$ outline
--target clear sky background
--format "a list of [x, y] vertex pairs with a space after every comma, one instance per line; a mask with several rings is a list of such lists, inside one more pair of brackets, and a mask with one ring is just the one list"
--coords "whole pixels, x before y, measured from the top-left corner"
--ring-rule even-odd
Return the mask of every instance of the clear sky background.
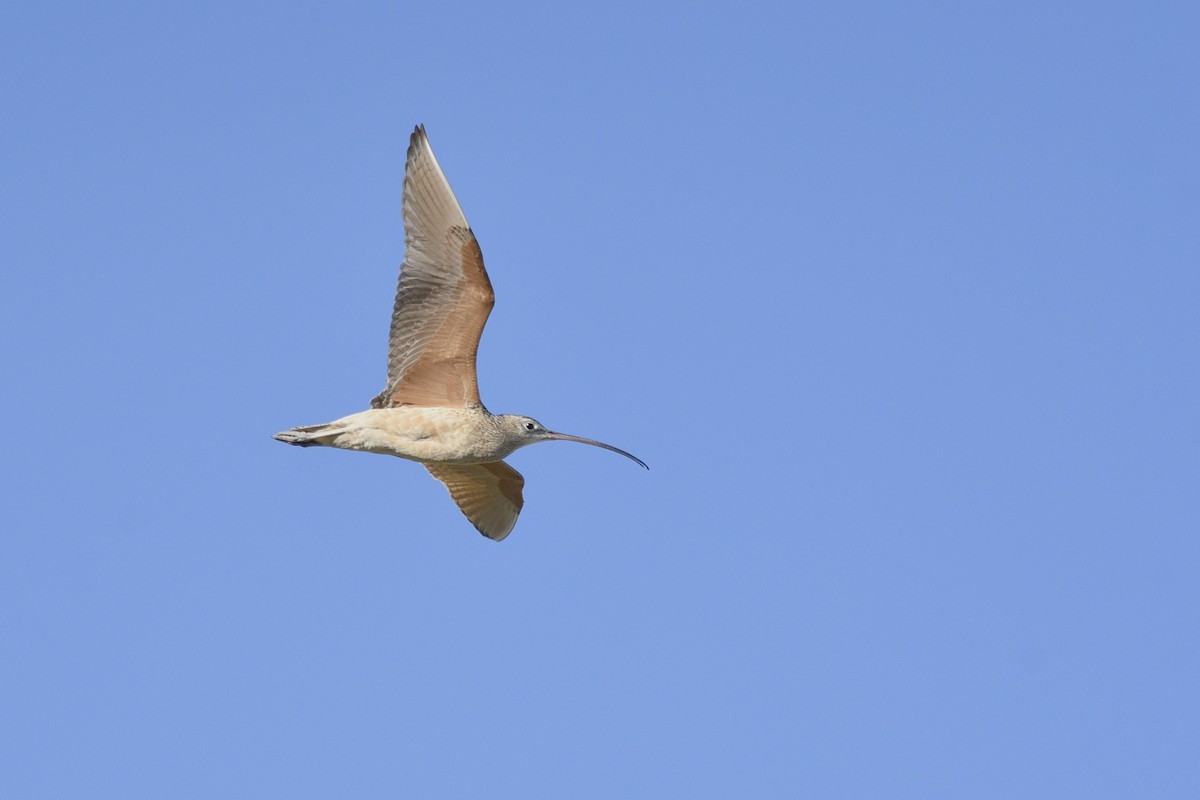
[[[1200, 796], [1200, 371], [1200, 14], [1191, 3], [460, 4], [130, 3], [8, 3], [0, 13], [3, 500], [0, 515], [0, 793], [5, 798], [511, 798], [550, 797], [1091, 798]], [[383, 386], [387, 328], [403, 241], [399, 205], [407, 137], [422, 121], [482, 245], [498, 298], [479, 356], [485, 403], [631, 450], [652, 468], [578, 444], [539, 444], [510, 458], [527, 479], [525, 514], [505, 543], [481, 538], [421, 467], [394, 458], [283, 446], [271, 433], [360, 411]]]

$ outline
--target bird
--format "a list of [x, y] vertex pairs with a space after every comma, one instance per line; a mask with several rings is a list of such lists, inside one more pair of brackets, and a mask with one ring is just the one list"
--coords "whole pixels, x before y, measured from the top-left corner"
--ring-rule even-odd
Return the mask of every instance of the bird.
[[617, 452], [647, 469], [645, 462], [630, 453], [603, 442], [550, 430], [529, 416], [490, 413], [480, 399], [476, 369], [477, 349], [495, 298], [479, 244], [432, 149], [423, 125], [416, 126], [409, 140], [402, 194], [402, 217], [405, 235], [405, 257], [400, 269], [391, 322], [385, 388], [371, 401], [369, 409], [323, 424], [292, 428], [273, 435], [274, 439], [299, 447], [322, 446], [384, 454], [422, 463], [432, 476], [444, 484], [456, 505], [481, 534], [500, 542], [511, 532], [523, 507], [524, 477], [503, 460], [519, 448], [545, 441], [573, 441]]

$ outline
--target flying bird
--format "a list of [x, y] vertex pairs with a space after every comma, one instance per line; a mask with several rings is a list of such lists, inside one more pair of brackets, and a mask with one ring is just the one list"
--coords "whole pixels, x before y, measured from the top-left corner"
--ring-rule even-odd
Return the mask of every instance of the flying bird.
[[324, 446], [391, 455], [422, 463], [447, 489], [460, 510], [484, 536], [502, 541], [512, 531], [523, 505], [524, 477], [502, 460], [519, 448], [535, 443], [554, 440], [580, 442], [620, 453], [647, 469], [646, 464], [628, 452], [602, 442], [549, 430], [531, 417], [507, 414], [493, 415], [482, 405], [477, 384], [476, 356], [481, 334], [494, 304], [494, 294], [477, 241], [432, 150], [423, 126], [418, 125], [410, 137], [404, 181], [402, 210], [406, 252], [400, 272], [391, 324], [386, 388], [371, 401], [371, 408], [325, 424], [293, 428], [274, 435], [275, 439], [298, 446]]

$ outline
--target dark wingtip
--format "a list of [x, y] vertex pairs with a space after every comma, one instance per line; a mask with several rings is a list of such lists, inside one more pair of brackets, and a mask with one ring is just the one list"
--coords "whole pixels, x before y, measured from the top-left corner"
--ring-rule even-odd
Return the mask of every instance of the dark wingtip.
[[423, 142], [426, 148], [429, 147], [427, 135], [423, 124], [419, 124], [415, 126], [411, 135], [406, 157], [411, 160], [417, 150], [421, 147]]

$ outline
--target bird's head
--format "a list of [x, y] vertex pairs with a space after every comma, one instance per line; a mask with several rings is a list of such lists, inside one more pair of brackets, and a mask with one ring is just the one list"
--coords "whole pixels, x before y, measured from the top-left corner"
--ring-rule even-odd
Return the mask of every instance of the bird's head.
[[644, 468], [649, 468], [646, 464], [632, 454], [608, 444], [582, 437], [551, 431], [536, 420], [526, 416], [505, 414], [494, 418], [500, 423], [509, 441], [516, 443], [514, 449], [539, 442], [556, 440], [577, 442], [603, 448], [620, 454], [634, 461]]

